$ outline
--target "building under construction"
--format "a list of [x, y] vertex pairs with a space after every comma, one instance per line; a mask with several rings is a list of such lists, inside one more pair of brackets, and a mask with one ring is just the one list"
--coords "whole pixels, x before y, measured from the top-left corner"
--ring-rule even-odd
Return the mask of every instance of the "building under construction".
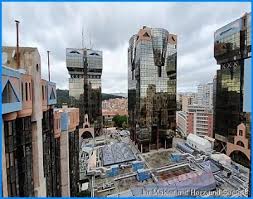
[[132, 36], [129, 42], [128, 55], [128, 104], [129, 122], [131, 134], [131, 139], [137, 143], [138, 147], [141, 152], [147, 152], [151, 149], [167, 148], [171, 147], [173, 135], [176, 127], [176, 88], [177, 54], [177, 36], [168, 32], [167, 30], [159, 28], [151, 28], [144, 26], [137, 34]]
[[84, 49], [66, 48], [66, 65], [70, 76], [69, 81], [69, 95], [72, 107], [79, 107], [80, 111], [80, 127], [83, 127], [84, 119], [85, 114], [88, 114], [89, 121], [88, 121], [95, 130], [95, 134], [100, 134], [102, 127], [102, 107], [101, 86], [102, 64], [102, 52], [89, 49]]

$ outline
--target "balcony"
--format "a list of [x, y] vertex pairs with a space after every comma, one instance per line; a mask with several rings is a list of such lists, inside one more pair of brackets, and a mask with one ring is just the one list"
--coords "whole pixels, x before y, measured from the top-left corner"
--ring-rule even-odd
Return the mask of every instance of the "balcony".
[[13, 113], [11, 112], [16, 112], [22, 109], [21, 96], [20, 88], [21, 82], [21, 75], [20, 71], [16, 70], [13, 69], [8, 67], [2, 66], [2, 114]]

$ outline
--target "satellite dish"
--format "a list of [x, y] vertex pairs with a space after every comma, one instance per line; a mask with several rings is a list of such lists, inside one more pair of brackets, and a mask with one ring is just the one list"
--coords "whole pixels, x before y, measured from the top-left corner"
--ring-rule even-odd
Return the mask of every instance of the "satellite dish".
[[3, 64], [6, 64], [7, 62], [8, 56], [6, 52], [3, 52], [2, 56], [3, 60], [2, 58], [3, 62]]

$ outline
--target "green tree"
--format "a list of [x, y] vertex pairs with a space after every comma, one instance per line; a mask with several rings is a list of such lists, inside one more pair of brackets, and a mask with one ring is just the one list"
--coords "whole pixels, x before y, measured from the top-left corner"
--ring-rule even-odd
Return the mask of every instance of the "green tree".
[[123, 123], [127, 124], [127, 116], [126, 115], [122, 116], [121, 115], [118, 115], [114, 116], [112, 120], [114, 123], [116, 127], [118, 127], [122, 128], [123, 124]]
[[123, 122], [122, 127], [123, 129], [127, 129], [128, 126], [126, 122]]
[[82, 191], [76, 194], [76, 197], [91, 197], [91, 195], [90, 191], [86, 190], [84, 191]]

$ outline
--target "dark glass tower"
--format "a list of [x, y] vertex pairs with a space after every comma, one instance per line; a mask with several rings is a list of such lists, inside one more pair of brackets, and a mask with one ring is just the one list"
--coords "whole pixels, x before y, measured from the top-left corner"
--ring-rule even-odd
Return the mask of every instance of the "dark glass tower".
[[[216, 96], [214, 108], [215, 116], [214, 120], [215, 122], [214, 129], [216, 142], [217, 140], [216, 150], [226, 153], [227, 143], [234, 143], [234, 139], [237, 134], [237, 128], [239, 124], [243, 123], [247, 126], [250, 113], [250, 109], [249, 104], [250, 98], [247, 96], [250, 89], [248, 89], [250, 82], [245, 80], [245, 74], [247, 74], [251, 67], [251, 14], [245, 14], [244, 16], [217, 30], [214, 35], [214, 56], [217, 62], [220, 66], [220, 68], [217, 72], [216, 81]], [[246, 127], [246, 138], [249, 140], [250, 135], [249, 128]]]
[[168, 149], [172, 144], [172, 140], [176, 126], [176, 80], [177, 58], [177, 36], [173, 34], [169, 34], [167, 30], [159, 28], [150, 28], [144, 26], [137, 34], [132, 36], [129, 42], [128, 55], [128, 102], [129, 122], [131, 133], [131, 139], [135, 141], [142, 152], [148, 152], [150, 149], [163, 147]]
[[95, 132], [99, 133], [102, 127], [102, 107], [101, 86], [102, 64], [102, 52], [89, 49], [82, 49], [66, 48], [66, 65], [70, 76], [69, 81], [69, 94], [71, 102], [71, 106], [79, 107], [80, 111], [80, 127], [84, 122], [84, 115], [88, 113], [90, 125], [95, 128]]

